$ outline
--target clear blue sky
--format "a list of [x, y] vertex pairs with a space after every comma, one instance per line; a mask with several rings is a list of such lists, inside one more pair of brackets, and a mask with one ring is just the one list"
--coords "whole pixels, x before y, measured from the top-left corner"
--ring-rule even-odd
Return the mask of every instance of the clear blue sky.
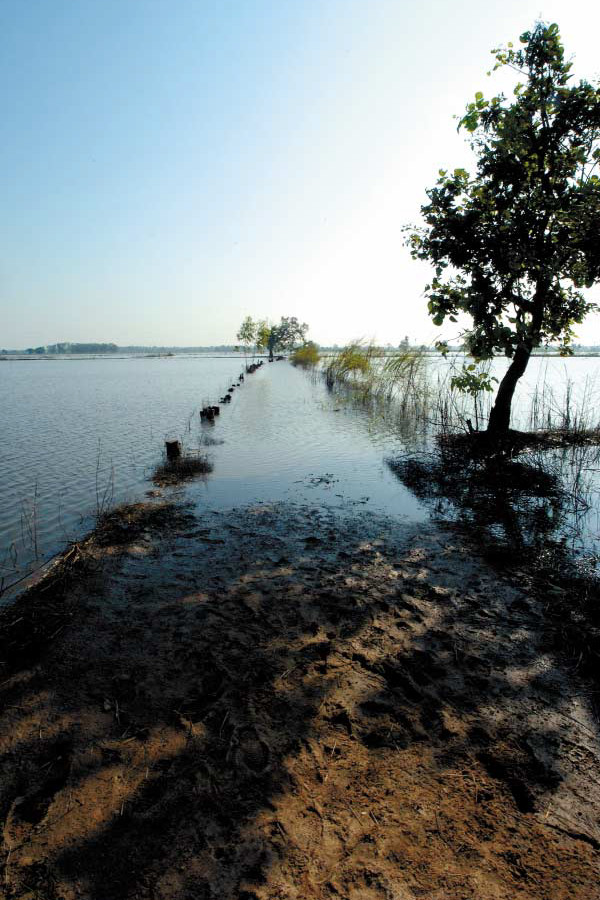
[[[429, 271], [411, 260], [402, 244], [402, 225], [417, 221], [425, 189], [434, 183], [438, 168], [469, 162], [466, 145], [453, 120], [478, 89], [490, 93], [499, 85], [486, 77], [492, 47], [516, 38], [539, 18], [558, 22], [577, 76], [599, 76], [600, 4], [520, 0], [410, 3], [393, 0], [2, 0], [0, 7], [0, 191], [0, 346], [14, 348], [65, 340], [155, 344], [231, 343], [242, 317], [294, 315], [309, 322], [312, 336], [322, 344], [364, 336], [395, 344], [405, 335], [427, 341], [436, 333], [425, 313], [422, 290]], [[578, 330], [582, 340], [600, 342], [599, 316]]]

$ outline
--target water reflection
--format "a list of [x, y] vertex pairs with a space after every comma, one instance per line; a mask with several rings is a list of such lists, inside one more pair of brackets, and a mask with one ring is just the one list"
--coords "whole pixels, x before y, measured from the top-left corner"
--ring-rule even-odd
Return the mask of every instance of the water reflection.
[[243, 369], [242, 359], [173, 358], [6, 363], [1, 372], [7, 402], [3, 410], [4, 475], [0, 487], [0, 577], [10, 581], [91, 528], [96, 514], [114, 503], [138, 498], [153, 487], [148, 479], [160, 459], [165, 439], [178, 438], [188, 449], [208, 452], [215, 469], [207, 481], [187, 488], [195, 501], [216, 509], [233, 507], [251, 500], [307, 499], [334, 506], [363, 505], [414, 520], [426, 518], [427, 512], [411, 492], [399, 484], [382, 461], [385, 453], [399, 446], [398, 437], [381, 416], [370, 418], [350, 406], [332, 399], [320, 381], [312, 381], [284, 362], [266, 365], [245, 380], [214, 422], [200, 421], [199, 410], [207, 404], [218, 402]]
[[[355, 404], [348, 392], [329, 393], [320, 377], [312, 378], [282, 362], [265, 365], [232, 393], [232, 400], [214, 423], [199, 421], [200, 407], [219, 401], [244, 366], [240, 358], [173, 358], [165, 359], [104, 359], [7, 362], [0, 369], [3, 403], [0, 426], [3, 473], [0, 488], [0, 581], [24, 572], [90, 529], [97, 513], [114, 502], [137, 499], [153, 488], [149, 480], [167, 438], [181, 439], [188, 449], [208, 451], [215, 469], [207, 481], [185, 488], [195, 502], [214, 509], [231, 508], [250, 501], [291, 499], [337, 506], [360, 506], [418, 522], [428, 516], [431, 502], [402, 484], [383, 461], [408, 451], [418, 458], [429, 451], [432, 431], [385, 403]], [[525, 518], [532, 521], [550, 517], [555, 531], [580, 549], [598, 541], [598, 465], [571, 453], [568, 459], [556, 456], [550, 462], [563, 473], [569, 471], [581, 497], [583, 484], [591, 501], [546, 513], [532, 497]], [[519, 409], [524, 409], [538, 372], [548, 370], [557, 391], [565, 363], [535, 360], [523, 385]], [[597, 359], [576, 359], [567, 363], [577, 382], [599, 369]], [[434, 382], [443, 361], [428, 361]], [[437, 507], [449, 504], [439, 496]]]

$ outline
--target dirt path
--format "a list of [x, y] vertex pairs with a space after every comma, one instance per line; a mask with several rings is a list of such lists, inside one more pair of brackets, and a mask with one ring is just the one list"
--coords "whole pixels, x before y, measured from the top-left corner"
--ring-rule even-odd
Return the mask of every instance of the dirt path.
[[22, 603], [5, 613], [0, 624], [8, 648], [1, 677], [0, 786], [4, 849], [0, 895], [9, 898], [55, 900], [226, 900], [332, 898], [359, 900], [510, 900], [600, 899], [600, 776], [598, 727], [591, 714], [587, 685], [556, 662], [541, 601], [507, 584], [481, 563], [450, 532], [409, 530], [388, 519], [362, 513], [345, 516], [324, 509], [281, 504], [195, 517], [181, 508], [165, 507], [157, 514], [138, 508], [86, 547], [89, 574], [54, 604], [48, 627], [19, 655], [18, 642], [27, 638], [32, 607]]

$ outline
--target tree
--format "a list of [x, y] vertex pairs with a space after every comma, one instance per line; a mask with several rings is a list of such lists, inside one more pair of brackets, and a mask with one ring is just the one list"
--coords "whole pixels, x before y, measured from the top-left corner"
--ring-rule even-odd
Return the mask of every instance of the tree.
[[436, 186], [427, 192], [430, 202], [421, 209], [426, 225], [412, 232], [407, 240], [414, 258], [431, 261], [436, 275], [426, 289], [429, 313], [438, 327], [447, 319], [455, 323], [460, 312], [473, 318], [466, 345], [476, 360], [488, 359], [500, 351], [512, 360], [499, 386], [488, 423], [488, 432], [499, 435], [509, 429], [512, 397], [534, 348], [557, 341], [564, 356], [571, 352], [572, 326], [597, 307], [583, 293], [600, 278], [600, 179], [596, 171], [600, 158], [600, 88], [585, 81], [569, 85], [571, 63], [566, 63], [557, 25], [540, 24], [520, 37], [522, 47], [493, 50], [497, 68], [507, 66], [521, 76], [511, 103], [502, 94], [487, 101], [479, 91], [458, 124], [472, 135], [471, 146], [477, 156], [476, 174], [472, 177], [463, 169], [440, 171]]
[[249, 315], [243, 321], [236, 336], [238, 341], [244, 346], [245, 353], [246, 355], [250, 347], [254, 345], [256, 338], [257, 325]]
[[273, 360], [273, 356], [276, 351], [289, 351], [293, 350], [296, 344], [305, 342], [307, 332], [309, 326], [305, 323], [299, 323], [296, 317], [282, 317], [279, 324], [271, 327], [267, 339], [267, 347], [269, 351], [269, 358]]
[[265, 319], [257, 321], [255, 339], [257, 352], [264, 351], [267, 349], [271, 330], [268, 321]]

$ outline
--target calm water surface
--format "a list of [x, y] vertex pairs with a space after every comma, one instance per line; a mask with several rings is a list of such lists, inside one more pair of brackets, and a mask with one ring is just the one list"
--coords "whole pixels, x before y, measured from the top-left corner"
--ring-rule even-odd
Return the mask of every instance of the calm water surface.
[[214, 426], [200, 423], [199, 409], [206, 401], [217, 402], [245, 365], [242, 358], [62, 359], [9, 362], [0, 365], [0, 389], [2, 393], [0, 507], [0, 562], [6, 585], [90, 529], [96, 513], [108, 504], [141, 497], [153, 486], [149, 477], [161, 457], [165, 439], [180, 438], [188, 449], [202, 447], [206, 439], [222, 442], [206, 448], [214, 463], [214, 474], [188, 488], [196, 498], [216, 509], [255, 499], [323, 499], [334, 504], [366, 504], [416, 519], [427, 515], [418, 502], [390, 473], [382, 458], [391, 441], [357, 413], [336, 404], [323, 388], [284, 362], [266, 364], [237, 390]]
[[[200, 423], [198, 411], [205, 401], [216, 402], [245, 366], [242, 358], [179, 357], [168, 358], [72, 359], [33, 360], [1, 363], [0, 459], [0, 576], [7, 585], [90, 529], [98, 510], [111, 503], [140, 498], [153, 487], [149, 476], [161, 457], [165, 439], [180, 438], [189, 449], [203, 446], [206, 438], [220, 442], [206, 448], [214, 462], [214, 474], [185, 488], [187, 495], [207, 508], [218, 509], [255, 500], [289, 499], [382, 511], [412, 521], [424, 520], [430, 513], [391, 473], [384, 459], [406, 449], [384, 420], [372, 418], [332, 397], [320, 383], [283, 362], [265, 365], [236, 391], [214, 426]], [[600, 368], [598, 358], [563, 361], [534, 359], [520, 389], [517, 411], [524, 415], [528, 399], [541, 375], [553, 387], [558, 403], [568, 374], [580, 395], [594, 382]]]
[[159, 458], [165, 439], [186, 436], [189, 418], [205, 400], [222, 394], [243, 366], [237, 358], [175, 358], [59, 359], [0, 363], [0, 389], [1, 393], [0, 432], [2, 471], [0, 479], [0, 560], [5, 574], [31, 565], [34, 558], [44, 559], [89, 528], [97, 510], [111, 501], [138, 497], [151, 486], [147, 481], [149, 471]]

